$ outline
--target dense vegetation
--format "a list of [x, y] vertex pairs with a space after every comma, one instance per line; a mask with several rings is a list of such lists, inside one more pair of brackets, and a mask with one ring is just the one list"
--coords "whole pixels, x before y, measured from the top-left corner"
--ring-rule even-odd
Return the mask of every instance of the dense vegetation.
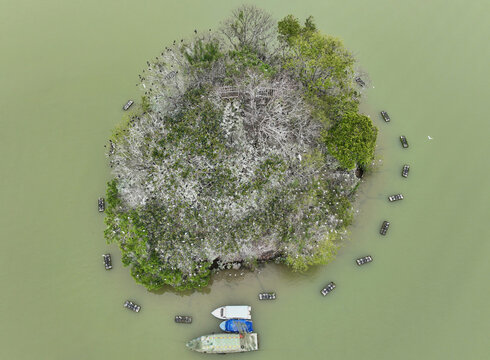
[[351, 200], [358, 183], [352, 169], [357, 166], [366, 167], [373, 158], [377, 132], [369, 118], [358, 113], [359, 94], [354, 85], [354, 59], [339, 39], [320, 33], [310, 16], [302, 26], [291, 14], [276, 24], [268, 14], [252, 6], [243, 6], [232, 13], [217, 31], [195, 36], [189, 41], [175, 42], [151, 62], [140, 77], [144, 94], [140, 107], [114, 132], [109, 156], [114, 178], [107, 186], [106, 240], [120, 244], [123, 264], [129, 266], [136, 281], [153, 290], [168, 284], [178, 290], [203, 287], [208, 284], [213, 270], [239, 265], [253, 268], [257, 262], [273, 259], [301, 271], [313, 265], [327, 263], [334, 255], [352, 218]]

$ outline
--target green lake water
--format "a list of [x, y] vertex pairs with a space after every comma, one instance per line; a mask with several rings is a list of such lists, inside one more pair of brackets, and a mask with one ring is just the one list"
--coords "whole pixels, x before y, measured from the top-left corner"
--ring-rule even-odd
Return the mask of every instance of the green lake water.
[[[279, 19], [291, 12], [302, 18], [312, 14], [321, 30], [340, 37], [355, 54], [372, 81], [363, 108], [379, 128], [378, 169], [366, 179], [360, 189], [356, 219], [347, 242], [334, 262], [304, 274], [292, 274], [280, 266], [269, 265], [254, 273], [220, 274], [206, 293], [180, 295], [172, 293], [154, 294], [135, 284], [126, 268], [121, 267], [118, 248], [104, 244], [102, 215], [97, 212], [96, 199], [105, 192], [105, 183], [110, 177], [103, 145], [122, 115], [121, 107], [127, 99], [141, 96], [135, 85], [146, 60], [156, 56], [170, 41], [212, 28], [240, 2], [220, 0], [195, 1], [55, 1], [0, 0], [0, 359], [181, 359], [218, 358], [190, 352], [183, 346], [189, 338], [217, 331], [219, 322], [209, 312], [222, 304], [251, 304], [261, 351], [227, 356], [232, 359], [489, 359], [490, 310], [489, 151], [490, 122], [488, 118], [490, 1], [303, 0], [255, 2]], [[275, 289], [279, 298], [274, 302], [258, 302], [257, 292]], [[139, 315], [126, 310], [121, 305], [128, 298], [143, 306]], [[175, 314], [193, 315], [193, 325], [177, 325], [172, 320]], [[112, 252], [114, 270], [104, 271], [100, 254]], [[328, 281], [336, 281], [337, 289], [325, 298], [318, 292]], [[354, 258], [371, 253], [374, 263], [357, 268]], [[402, 202], [389, 203], [385, 196], [401, 191], [406, 197]], [[386, 237], [378, 235], [379, 226], [387, 218], [392, 224]], [[399, 176], [403, 163], [412, 165], [408, 179]], [[397, 136], [406, 135], [411, 148], [402, 150]], [[385, 108], [393, 120], [386, 125], [378, 115]]]

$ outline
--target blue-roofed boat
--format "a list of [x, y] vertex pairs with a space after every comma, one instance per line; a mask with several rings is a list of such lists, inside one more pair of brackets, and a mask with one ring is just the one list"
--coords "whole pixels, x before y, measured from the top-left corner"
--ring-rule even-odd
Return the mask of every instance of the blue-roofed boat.
[[248, 320], [240, 319], [230, 319], [220, 323], [220, 329], [225, 332], [236, 333], [242, 333], [246, 332], [250, 333], [253, 332], [253, 328], [252, 321]]

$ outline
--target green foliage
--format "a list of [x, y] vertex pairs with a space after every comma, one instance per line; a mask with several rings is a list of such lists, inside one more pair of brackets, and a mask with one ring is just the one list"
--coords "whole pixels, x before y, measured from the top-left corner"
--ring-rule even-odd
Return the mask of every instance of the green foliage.
[[278, 22], [278, 36], [279, 40], [287, 42], [291, 46], [293, 42], [293, 39], [301, 35], [305, 37], [309, 36], [313, 33], [317, 31], [317, 29], [312, 16], [310, 16], [306, 19], [304, 27], [301, 26], [298, 19], [292, 15], [289, 15], [284, 18]]
[[141, 106], [143, 113], [149, 112], [150, 110], [150, 104], [149, 100], [147, 96], [142, 96], [141, 99]]
[[257, 53], [253, 51], [249, 48], [245, 47], [238, 50], [233, 50], [228, 53], [229, 62], [227, 63], [226, 72], [226, 77], [231, 80], [235, 78], [240, 76], [247, 69], [252, 69], [257, 71], [269, 78], [273, 77], [277, 72], [275, 68], [271, 65], [267, 63], [260, 59]]
[[224, 55], [220, 51], [218, 41], [212, 41], [204, 43], [202, 40], [197, 40], [192, 48], [185, 48], [182, 50], [185, 57], [190, 64], [196, 66], [206, 66], [210, 64], [218, 59]]
[[372, 123], [371, 119], [364, 115], [352, 112], [347, 112], [342, 119], [329, 130], [325, 137], [325, 142], [330, 153], [338, 159], [342, 167], [349, 169], [354, 169], [356, 165], [367, 166], [374, 157], [375, 146], [377, 135], [377, 129]]

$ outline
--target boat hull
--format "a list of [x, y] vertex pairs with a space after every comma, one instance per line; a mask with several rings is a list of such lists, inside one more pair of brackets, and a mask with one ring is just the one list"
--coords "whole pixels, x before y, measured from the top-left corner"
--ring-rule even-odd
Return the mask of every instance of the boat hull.
[[188, 349], [202, 353], [211, 353], [220, 354], [245, 352], [258, 350], [258, 339], [256, 333], [240, 334], [233, 334], [223, 333], [221, 334], [216, 334], [206, 335], [190, 340], [186, 345]]
[[226, 306], [220, 307], [211, 312], [212, 315], [220, 319], [226, 320], [229, 319], [242, 319], [251, 320], [251, 306], [242, 305], [240, 306]]

